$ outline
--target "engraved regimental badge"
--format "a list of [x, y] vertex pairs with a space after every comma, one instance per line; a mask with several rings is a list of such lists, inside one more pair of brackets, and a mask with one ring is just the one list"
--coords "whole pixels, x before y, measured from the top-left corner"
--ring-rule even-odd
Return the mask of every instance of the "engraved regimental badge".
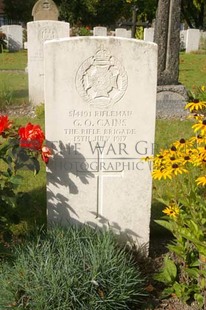
[[41, 43], [42, 41], [42, 45], [46, 40], [51, 40], [58, 37], [57, 34], [57, 32], [55, 28], [53, 27], [45, 26], [47, 27], [43, 27], [39, 33], [39, 39]]
[[120, 100], [123, 96], [127, 88], [128, 83], [127, 74], [124, 68], [121, 64], [115, 57], [111, 56], [107, 50], [100, 48], [95, 55], [89, 58], [83, 62], [78, 71], [76, 75], [76, 87], [79, 94], [87, 103], [96, 108], [108, 108]]

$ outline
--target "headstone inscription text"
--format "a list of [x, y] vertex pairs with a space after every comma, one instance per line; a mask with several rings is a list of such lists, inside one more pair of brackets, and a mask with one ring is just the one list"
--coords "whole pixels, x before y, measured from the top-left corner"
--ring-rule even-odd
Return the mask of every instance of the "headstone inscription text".
[[150, 155], [153, 151], [155, 118], [157, 49], [155, 44], [141, 42], [131, 39], [104, 37], [88, 37], [64, 39], [45, 43], [45, 82], [46, 136], [49, 144], [54, 150], [54, 155], [49, 164], [47, 172], [48, 180], [48, 220], [69, 223], [87, 223], [93, 226], [109, 226], [141, 243], [147, 243], [149, 239], [149, 232], [151, 193], [151, 175], [150, 166], [142, 158]]

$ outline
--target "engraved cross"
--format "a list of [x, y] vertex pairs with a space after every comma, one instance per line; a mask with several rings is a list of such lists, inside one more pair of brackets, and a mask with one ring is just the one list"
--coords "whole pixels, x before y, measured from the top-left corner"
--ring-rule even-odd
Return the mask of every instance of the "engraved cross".
[[97, 169], [96, 171], [92, 171], [97, 177], [97, 213], [96, 218], [97, 218], [102, 215], [103, 215], [103, 201], [104, 197], [103, 192], [104, 178], [109, 177], [123, 177], [123, 175], [124, 169], [120, 170], [111, 170], [113, 171], [104, 170], [102, 167], [103, 159], [103, 152], [101, 152], [101, 159], [100, 156], [100, 150], [101, 149], [97, 148]]

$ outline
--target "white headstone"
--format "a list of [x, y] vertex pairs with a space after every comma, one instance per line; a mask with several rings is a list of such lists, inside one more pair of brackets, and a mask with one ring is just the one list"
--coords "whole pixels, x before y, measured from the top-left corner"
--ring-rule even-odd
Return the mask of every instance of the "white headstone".
[[156, 44], [130, 39], [110, 37], [82, 37], [50, 41], [45, 43], [45, 88], [46, 136], [48, 143], [55, 152], [47, 167], [48, 215], [48, 221], [66, 223], [87, 223], [92, 226], [109, 226], [124, 236], [132, 239], [140, 245], [149, 242], [149, 231], [152, 181], [150, 167], [142, 158], [151, 155], [154, 141], [156, 101], [157, 51]]
[[144, 41], [151, 42], [155, 41], [154, 40], [154, 28], [150, 27], [152, 28], [144, 28]]
[[198, 29], [189, 29], [187, 30], [186, 43], [186, 53], [192, 52], [193, 51], [197, 51], [199, 49], [200, 37], [200, 30]]
[[105, 27], [94, 27], [93, 30], [93, 36], [107, 36], [107, 28]]
[[131, 38], [131, 30], [128, 30], [124, 28], [116, 28], [115, 31], [115, 35], [116, 37], [120, 37]]
[[61, 38], [68, 37], [70, 32], [70, 28], [69, 23], [62, 22], [58, 21], [37, 21], [33, 22], [29, 22], [27, 25], [27, 34], [28, 38], [27, 42], [28, 54], [28, 67], [29, 89], [29, 99], [32, 104], [37, 105], [44, 102], [44, 58], [43, 45], [46, 40], [56, 39]]
[[6, 35], [8, 43], [8, 47], [9, 51], [18, 51], [23, 48], [23, 29], [21, 25], [3, 25], [2, 27], [1, 25], [2, 32]]

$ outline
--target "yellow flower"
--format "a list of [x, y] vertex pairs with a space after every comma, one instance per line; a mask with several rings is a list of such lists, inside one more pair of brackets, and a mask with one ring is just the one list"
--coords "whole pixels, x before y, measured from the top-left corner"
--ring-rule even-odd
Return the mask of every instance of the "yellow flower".
[[206, 174], [205, 176], [199, 177], [196, 179], [197, 185], [200, 185], [205, 186], [206, 184]]
[[172, 179], [172, 175], [171, 177], [172, 173], [171, 170], [166, 169], [162, 167], [163, 168], [153, 170], [152, 175], [153, 179], [161, 180], [162, 179], [168, 179], [166, 178]]
[[196, 151], [196, 153], [194, 153], [193, 160], [193, 165], [195, 166], [199, 166], [206, 165], [206, 147], [198, 147]]
[[172, 204], [170, 205], [162, 211], [162, 212], [171, 217], [176, 218], [177, 216], [178, 214], [179, 216], [180, 211], [179, 206], [175, 204]]
[[194, 113], [196, 114], [191, 114], [186, 118], [191, 119], [195, 119], [197, 121], [202, 121], [204, 118], [204, 114], [200, 114]]
[[181, 151], [186, 151], [187, 149], [192, 147], [193, 146], [193, 142], [189, 139], [190, 140], [184, 140], [186, 139], [182, 138], [180, 140], [173, 143], [173, 144], [176, 148], [177, 150], [183, 152]]
[[171, 166], [171, 172], [175, 174], [173, 175], [176, 175], [188, 172], [188, 170], [183, 167], [183, 165], [175, 163]]
[[201, 85], [201, 89], [204, 93], [206, 91], [206, 87], [203, 85], [202, 87]]
[[206, 119], [205, 119], [201, 121], [200, 121], [196, 124], [195, 124], [191, 127], [195, 130], [193, 131], [196, 132], [200, 130], [201, 132], [202, 137], [205, 133], [206, 135]]
[[206, 143], [206, 137], [199, 135], [192, 137], [188, 140], [190, 141], [191, 145], [194, 144], [196, 145], [194, 146], [200, 146], [201, 144], [205, 145]]
[[204, 101], [199, 101], [198, 99], [194, 99], [194, 101], [192, 102], [187, 103], [185, 107], [185, 109], [189, 109], [191, 111], [189, 112], [193, 112], [196, 111], [201, 110], [206, 107], [206, 102]]

